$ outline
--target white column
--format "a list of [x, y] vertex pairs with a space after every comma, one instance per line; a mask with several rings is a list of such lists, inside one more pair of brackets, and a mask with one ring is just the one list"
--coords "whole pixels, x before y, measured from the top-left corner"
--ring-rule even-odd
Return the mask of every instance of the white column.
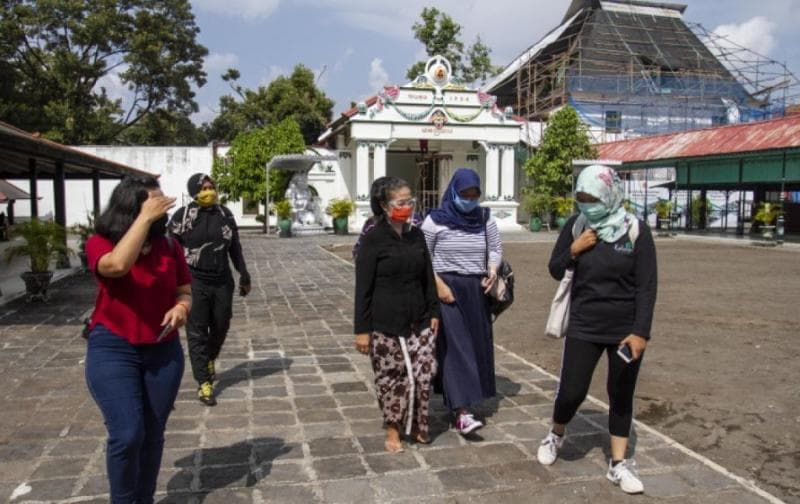
[[500, 198], [499, 174], [499, 152], [497, 144], [487, 144], [486, 161], [485, 173], [486, 181], [485, 185], [486, 191], [485, 198]]
[[515, 195], [515, 189], [514, 156], [515, 154], [513, 145], [503, 145], [501, 148], [501, 182], [502, 184], [501, 199], [509, 198], [513, 199]]
[[360, 141], [357, 143], [356, 158], [356, 164], [355, 168], [356, 172], [356, 199], [368, 198], [370, 189], [369, 172], [369, 143]]
[[386, 163], [387, 143], [380, 142], [375, 145], [374, 151], [373, 168], [374, 176], [373, 181], [378, 178], [386, 176]]

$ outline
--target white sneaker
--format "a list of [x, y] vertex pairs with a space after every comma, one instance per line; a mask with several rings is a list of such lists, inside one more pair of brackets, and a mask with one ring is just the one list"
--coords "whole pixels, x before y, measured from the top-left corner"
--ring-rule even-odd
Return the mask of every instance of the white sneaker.
[[608, 480], [617, 485], [619, 485], [623, 492], [630, 494], [636, 494], [643, 493], [644, 487], [635, 470], [635, 461], [631, 459], [625, 459], [614, 467], [609, 460], [609, 468], [606, 476]]
[[558, 451], [561, 447], [563, 443], [563, 436], [559, 436], [553, 432], [551, 430], [541, 443], [538, 449], [537, 456], [538, 461], [543, 465], [552, 465], [556, 460], [558, 455]]

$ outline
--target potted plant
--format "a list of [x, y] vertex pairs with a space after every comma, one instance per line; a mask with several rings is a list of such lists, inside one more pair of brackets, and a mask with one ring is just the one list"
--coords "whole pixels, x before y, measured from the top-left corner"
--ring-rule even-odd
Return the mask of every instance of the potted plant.
[[291, 233], [292, 223], [291, 219], [292, 215], [292, 206], [290, 201], [286, 200], [281, 200], [273, 204], [273, 209], [278, 219], [279, 237], [291, 237]]
[[529, 215], [529, 230], [533, 232], [537, 232], [541, 230], [543, 223], [543, 217], [546, 218], [549, 216], [551, 209], [551, 197], [545, 193], [528, 192], [525, 196], [523, 202], [523, 208]]
[[348, 232], [348, 219], [350, 215], [354, 210], [355, 206], [351, 200], [344, 198], [335, 198], [330, 201], [325, 210], [326, 214], [332, 217], [334, 228], [334, 233], [340, 235], [346, 235]]
[[775, 223], [781, 212], [779, 204], [768, 202], [763, 202], [759, 204], [756, 214], [753, 216], [753, 220], [760, 223], [760, 228], [763, 232], [762, 236], [767, 239], [774, 239]]
[[87, 224], [75, 224], [70, 229], [71, 232], [78, 235], [79, 239], [78, 246], [78, 256], [84, 269], [88, 268], [88, 263], [85, 248], [87, 240], [94, 232], [94, 218], [92, 214], [87, 214]]
[[567, 221], [569, 216], [573, 214], [575, 201], [572, 197], [560, 196], [552, 198], [552, 205], [557, 217], [556, 221], [559, 229], [561, 229]]
[[47, 301], [47, 290], [53, 275], [49, 268], [50, 262], [71, 252], [66, 246], [66, 232], [64, 228], [56, 223], [42, 221], [35, 219], [17, 226], [16, 232], [25, 240], [23, 244], [13, 245], [6, 250], [6, 259], [8, 263], [21, 256], [26, 256], [30, 258], [30, 271], [22, 272], [21, 277], [25, 283], [28, 302], [37, 299]]
[[672, 203], [668, 200], [663, 199], [659, 199], [656, 203], [654, 207], [658, 219], [657, 224], [657, 228], [661, 230], [668, 230], [670, 226], [670, 216], [672, 209]]

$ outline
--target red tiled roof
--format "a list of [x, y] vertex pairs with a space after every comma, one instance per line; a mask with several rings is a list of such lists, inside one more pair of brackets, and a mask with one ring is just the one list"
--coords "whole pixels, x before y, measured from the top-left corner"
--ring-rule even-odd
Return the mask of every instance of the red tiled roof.
[[741, 153], [785, 148], [800, 147], [800, 116], [790, 116], [771, 120], [680, 132], [607, 143], [597, 145], [599, 158], [617, 160], [627, 163]]

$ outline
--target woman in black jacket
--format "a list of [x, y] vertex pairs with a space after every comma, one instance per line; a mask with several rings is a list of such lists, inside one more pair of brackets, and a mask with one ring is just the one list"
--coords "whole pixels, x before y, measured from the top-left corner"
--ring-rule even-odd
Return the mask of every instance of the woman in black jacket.
[[609, 428], [611, 439], [611, 459], [606, 477], [627, 493], [642, 493], [643, 484], [636, 474], [633, 461], [625, 458], [632, 420], [634, 391], [645, 348], [649, 340], [657, 288], [657, 266], [654, 242], [648, 227], [624, 208], [622, 183], [614, 170], [606, 166], [594, 165], [584, 169], [577, 179], [575, 193], [581, 216], [571, 218], [563, 228], [552, 253], [549, 268], [552, 276], [560, 281], [568, 268], [574, 271], [571, 289], [571, 301], [567, 333], [565, 338], [561, 374], [554, 408], [552, 428], [539, 447], [537, 457], [541, 464], [548, 465], [555, 463], [568, 424], [585, 398], [598, 360], [606, 352], [608, 360]]
[[436, 374], [435, 340], [438, 330], [439, 307], [431, 261], [422, 232], [407, 223], [413, 212], [415, 204], [409, 184], [398, 177], [383, 181], [383, 189], [373, 193], [372, 208], [378, 210], [375, 228], [364, 237], [356, 261], [356, 280], [354, 326], [356, 350], [370, 355], [375, 376], [375, 386], [386, 429], [385, 449], [391, 453], [404, 450], [400, 437], [401, 428], [419, 443], [428, 443], [428, 408], [432, 378]]

